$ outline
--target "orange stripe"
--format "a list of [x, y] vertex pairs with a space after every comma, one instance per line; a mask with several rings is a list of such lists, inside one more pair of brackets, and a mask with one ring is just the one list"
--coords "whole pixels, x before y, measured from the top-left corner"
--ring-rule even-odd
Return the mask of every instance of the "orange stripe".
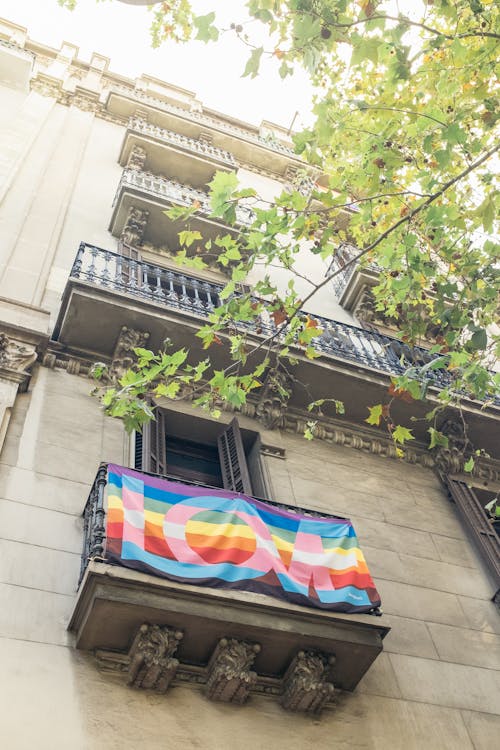
[[223, 549], [238, 549], [245, 551], [253, 552], [256, 548], [256, 544], [255, 540], [242, 537], [230, 537], [218, 536], [210, 537], [203, 535], [186, 533], [186, 539], [192, 548], [225, 550]]

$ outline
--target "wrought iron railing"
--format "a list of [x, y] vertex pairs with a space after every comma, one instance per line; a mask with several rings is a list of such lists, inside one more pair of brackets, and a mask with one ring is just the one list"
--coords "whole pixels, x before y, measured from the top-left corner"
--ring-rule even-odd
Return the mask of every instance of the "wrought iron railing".
[[0, 46], [13, 50], [19, 53], [24, 57], [32, 62], [35, 60], [35, 54], [29, 50], [26, 49], [17, 43], [11, 40], [4, 39], [0, 39]]
[[131, 117], [128, 126], [130, 130], [145, 135], [150, 136], [162, 141], [195, 153], [212, 158], [236, 168], [236, 162], [232, 154], [205, 141], [188, 137], [182, 134], [162, 128], [137, 117]]
[[[178, 272], [141, 261], [124, 257], [119, 254], [90, 245], [82, 242], [71, 270], [71, 278], [84, 281], [104, 289], [160, 305], [168, 309], [178, 310], [197, 317], [207, 318], [220, 303], [220, 296], [223, 286], [194, 278]], [[438, 356], [420, 347], [411, 347], [397, 339], [313, 314], [323, 333], [314, 341], [315, 348], [325, 356], [345, 361], [390, 375], [400, 375], [407, 371], [408, 367], [425, 365]], [[280, 331], [271, 314], [264, 309], [257, 320], [237, 322], [237, 326], [257, 336], [267, 337], [271, 335], [279, 336]], [[434, 386], [443, 387], [452, 383], [452, 375], [446, 370], [427, 370], [425, 376]]]
[[[332, 280], [332, 285], [337, 298], [340, 299], [348, 286], [353, 276], [358, 270], [359, 266], [358, 262], [352, 262], [355, 257], [359, 254], [359, 249], [352, 245], [348, 244], [342, 244], [333, 258], [328, 270], [328, 275], [336, 271], [336, 275]], [[370, 264], [367, 269], [375, 273], [380, 272], [380, 268], [374, 264]]]
[[271, 136], [263, 136], [253, 131], [212, 116], [198, 109], [188, 109], [164, 100], [142, 91], [119, 85], [113, 85], [110, 89], [111, 93], [123, 94], [133, 99], [150, 104], [157, 109], [198, 122], [238, 137], [274, 151], [299, 159], [291, 147], [287, 146]]
[[107, 482], [107, 464], [102, 463], [99, 468], [90, 491], [83, 513], [83, 546], [81, 559], [80, 572], [78, 584], [80, 584], [90, 559], [104, 559], [104, 555], [106, 531], [105, 522], [106, 516], [106, 512], [104, 495]]
[[[196, 204], [198, 211], [207, 216], [212, 215], [212, 210], [209, 197], [206, 193], [190, 186], [179, 183], [174, 180], [147, 172], [130, 169], [125, 169], [119, 184], [114, 203], [115, 204], [123, 187], [134, 188], [154, 197], [163, 199], [167, 202], [189, 207]], [[239, 205], [236, 209], [236, 220], [241, 225], [248, 225], [253, 222], [254, 215], [252, 209]]]

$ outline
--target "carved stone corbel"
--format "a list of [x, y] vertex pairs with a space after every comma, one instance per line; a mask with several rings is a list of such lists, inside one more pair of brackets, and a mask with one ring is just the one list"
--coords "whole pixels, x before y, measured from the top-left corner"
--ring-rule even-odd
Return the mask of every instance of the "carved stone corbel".
[[149, 333], [139, 331], [123, 326], [118, 337], [110, 366], [107, 375], [107, 379], [112, 382], [116, 382], [132, 367], [136, 360], [136, 356], [134, 352], [134, 348], [141, 348], [145, 346], [149, 338]]
[[35, 346], [25, 344], [10, 337], [4, 333], [0, 333], [0, 367], [28, 376], [27, 370], [37, 360], [37, 355]]
[[120, 240], [125, 244], [131, 246], [136, 246], [141, 245], [149, 216], [149, 211], [133, 206], [131, 206], [128, 213], [127, 218], [120, 236]]
[[336, 658], [316, 651], [300, 651], [292, 661], [283, 679], [283, 691], [280, 702], [286, 710], [306, 712], [312, 714], [319, 714], [327, 702], [332, 699], [334, 692], [334, 684], [328, 679], [330, 670]]
[[166, 692], [175, 675], [179, 663], [177, 659], [172, 658], [183, 636], [182, 632], [170, 628], [166, 626], [143, 624], [140, 628], [129, 652], [129, 661], [127, 684], [144, 689], [153, 689], [160, 693]]
[[223, 638], [219, 642], [209, 662], [206, 689], [207, 696], [212, 700], [242, 704], [247, 700], [251, 689], [257, 679], [257, 674], [250, 669], [261, 648], [259, 644], [242, 641], [230, 638]]
[[284, 420], [289, 400], [292, 394], [293, 382], [293, 378], [288, 374], [280, 370], [272, 371], [267, 375], [259, 401], [256, 406], [255, 415], [267, 429], [273, 429], [284, 427]]
[[145, 166], [147, 155], [146, 150], [142, 147], [138, 145], [134, 145], [131, 150], [129, 156], [127, 164], [127, 168], [133, 170], [139, 171], [143, 171]]

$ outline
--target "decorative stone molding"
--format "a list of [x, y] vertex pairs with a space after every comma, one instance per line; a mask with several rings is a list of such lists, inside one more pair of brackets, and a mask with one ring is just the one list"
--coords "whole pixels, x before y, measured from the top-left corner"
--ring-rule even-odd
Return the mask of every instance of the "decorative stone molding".
[[123, 326], [116, 343], [112, 360], [107, 375], [107, 379], [112, 382], [116, 382], [124, 375], [126, 371], [132, 367], [136, 360], [136, 356], [133, 349], [145, 346], [150, 335], [149, 333], [136, 330]]
[[208, 667], [208, 676], [206, 686], [207, 696], [212, 700], [242, 704], [247, 700], [251, 689], [257, 680], [257, 674], [250, 669], [261, 648], [259, 644], [246, 642], [231, 638], [223, 638], [219, 642], [213, 654]]
[[90, 94], [88, 95], [80, 91], [74, 93], [74, 96], [71, 98], [70, 103], [72, 106], [85, 112], [96, 113], [99, 105], [99, 103], [96, 97]]
[[326, 655], [316, 651], [300, 651], [290, 664], [283, 681], [283, 693], [280, 700], [281, 705], [287, 710], [304, 712], [312, 714], [319, 714], [328, 702], [333, 698], [334, 690], [334, 684], [328, 679], [332, 667], [335, 662], [335, 657]]
[[127, 245], [134, 246], [141, 246], [149, 215], [149, 211], [133, 206], [131, 206], [124, 226], [120, 236], [120, 241]]
[[146, 162], [147, 154], [146, 149], [136, 144], [131, 149], [127, 163], [127, 168], [138, 171], [144, 171]]
[[159, 693], [165, 693], [176, 674], [179, 663], [173, 656], [183, 636], [182, 632], [165, 626], [144, 624], [139, 629], [128, 655], [129, 660], [127, 684], [141, 689], [153, 689]]
[[39, 73], [36, 78], [33, 78], [30, 83], [32, 90], [43, 96], [58, 99], [62, 94], [62, 81], [57, 80]]
[[0, 367], [22, 374], [24, 376], [28, 375], [27, 371], [37, 358], [37, 354], [35, 346], [25, 344], [8, 336], [7, 334], [0, 332]]
[[255, 415], [264, 426], [268, 429], [275, 429], [283, 426], [288, 403], [292, 394], [293, 382], [293, 378], [287, 373], [282, 370], [272, 371], [267, 375], [262, 392], [261, 397], [258, 402], [255, 409]]

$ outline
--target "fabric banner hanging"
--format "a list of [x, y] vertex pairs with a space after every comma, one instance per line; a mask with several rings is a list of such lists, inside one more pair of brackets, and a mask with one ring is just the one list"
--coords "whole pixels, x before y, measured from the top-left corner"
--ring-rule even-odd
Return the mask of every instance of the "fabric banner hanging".
[[350, 521], [331, 517], [317, 517], [289, 511], [234, 492], [177, 483], [110, 464], [108, 468], [106, 559], [110, 562], [180, 582], [219, 588], [252, 591], [295, 603], [340, 612], [357, 613], [373, 611], [381, 603]]

